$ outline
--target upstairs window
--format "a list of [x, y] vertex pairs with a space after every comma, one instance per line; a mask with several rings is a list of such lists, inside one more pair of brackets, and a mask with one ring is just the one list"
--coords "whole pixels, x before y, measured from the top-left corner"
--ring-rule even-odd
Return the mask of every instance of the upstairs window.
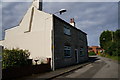
[[69, 35], [71, 35], [70, 30], [70, 28], [64, 27], [64, 34]]
[[79, 40], [85, 41], [85, 37], [86, 38], [84, 34], [81, 32], [79, 32], [78, 35]]
[[64, 56], [67, 57], [71, 57], [71, 47], [69, 46], [64, 46]]

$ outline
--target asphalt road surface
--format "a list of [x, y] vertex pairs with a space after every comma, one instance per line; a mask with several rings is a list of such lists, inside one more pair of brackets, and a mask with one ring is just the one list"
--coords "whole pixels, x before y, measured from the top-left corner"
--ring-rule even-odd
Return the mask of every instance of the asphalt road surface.
[[69, 73], [63, 75], [56, 78], [56, 79], [59, 78], [119, 78], [118, 68], [118, 64], [119, 65], [117, 61], [114, 61], [110, 59], [98, 56], [92, 56], [91, 59], [92, 63], [87, 65], [84, 67]]

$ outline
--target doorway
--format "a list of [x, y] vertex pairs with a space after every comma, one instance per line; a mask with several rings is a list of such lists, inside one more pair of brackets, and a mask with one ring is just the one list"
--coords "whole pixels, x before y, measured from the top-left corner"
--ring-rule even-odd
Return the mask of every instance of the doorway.
[[75, 49], [75, 60], [77, 64], [78, 62], [78, 49]]

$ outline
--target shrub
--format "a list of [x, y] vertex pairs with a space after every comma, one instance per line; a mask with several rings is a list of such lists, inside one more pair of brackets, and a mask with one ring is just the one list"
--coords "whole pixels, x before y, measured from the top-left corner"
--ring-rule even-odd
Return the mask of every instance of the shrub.
[[89, 52], [90, 57], [92, 55], [96, 55], [95, 52]]
[[11, 49], [13, 50], [5, 49], [3, 50], [2, 57], [3, 57], [2, 60], [3, 61], [2, 64], [3, 68], [6, 68], [14, 66], [21, 66], [29, 64], [28, 63], [27, 59], [29, 58], [30, 54], [28, 50], [23, 50], [18, 48], [16, 49]]

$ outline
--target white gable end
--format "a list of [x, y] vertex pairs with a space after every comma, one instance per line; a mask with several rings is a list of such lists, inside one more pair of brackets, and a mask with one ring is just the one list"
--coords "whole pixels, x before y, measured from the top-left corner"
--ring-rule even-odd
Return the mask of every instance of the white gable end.
[[52, 32], [53, 20], [51, 19], [53, 19], [51, 14], [46, 13], [42, 11], [37, 10], [34, 6], [31, 6], [28, 10], [26, 14], [23, 18], [20, 24], [18, 24], [20, 25], [13, 28], [6, 30], [5, 35], [5, 39], [3, 43], [4, 47], [11, 49], [12, 48], [18, 48], [25, 49], [29, 50], [31, 54], [31, 58], [40, 57], [52, 57], [52, 53], [51, 49], [52, 45], [51, 46], [52, 42], [52, 38], [51, 40]]

